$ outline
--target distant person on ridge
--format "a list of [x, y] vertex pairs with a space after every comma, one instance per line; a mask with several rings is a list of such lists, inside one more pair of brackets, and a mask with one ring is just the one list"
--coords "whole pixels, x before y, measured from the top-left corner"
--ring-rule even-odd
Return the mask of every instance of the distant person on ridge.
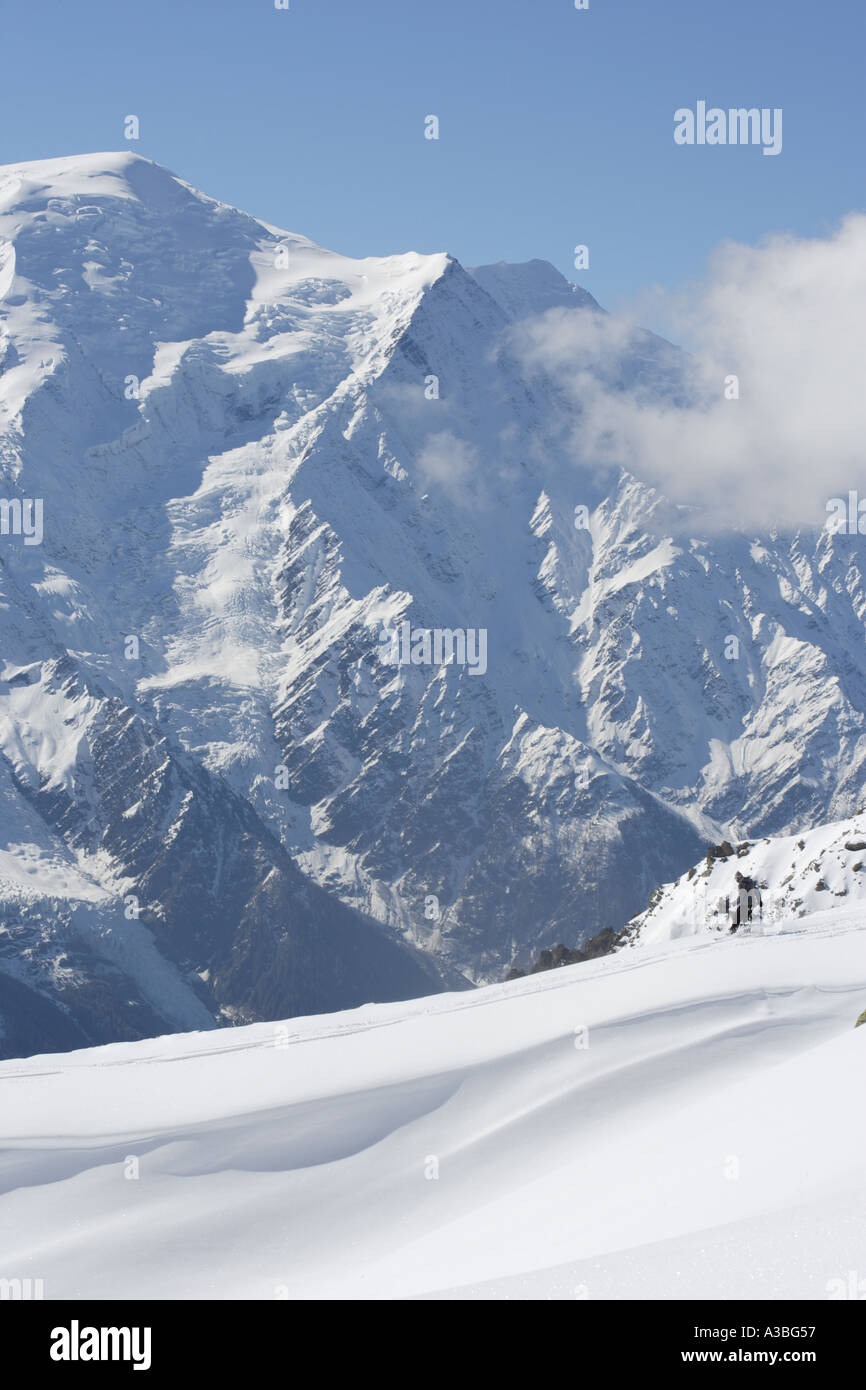
[[736, 932], [743, 922], [751, 923], [755, 914], [760, 921], [762, 914], [762, 902], [758, 885], [754, 879], [737, 871], [735, 875], [737, 890], [733, 915], [730, 906], [730, 898], [725, 899], [726, 912], [732, 917], [730, 932]]

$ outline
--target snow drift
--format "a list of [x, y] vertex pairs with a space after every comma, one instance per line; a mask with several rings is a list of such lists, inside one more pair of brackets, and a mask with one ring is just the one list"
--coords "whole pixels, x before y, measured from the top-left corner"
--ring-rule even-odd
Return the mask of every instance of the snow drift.
[[1, 1064], [0, 1277], [42, 1279], [49, 1298], [828, 1298], [861, 1269], [866, 1220], [864, 1076], [866, 1029], [853, 1026], [866, 1000], [866, 953], [862, 913], [839, 903], [830, 911], [779, 922], [765, 936], [692, 935], [476, 992], [208, 1034], [189, 1034]]

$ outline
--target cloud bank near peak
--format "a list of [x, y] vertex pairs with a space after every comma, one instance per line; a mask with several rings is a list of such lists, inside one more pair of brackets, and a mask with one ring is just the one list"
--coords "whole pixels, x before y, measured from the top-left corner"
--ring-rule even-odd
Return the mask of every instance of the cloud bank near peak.
[[827, 499], [857, 490], [866, 495], [866, 214], [850, 214], [829, 237], [809, 239], [777, 234], [755, 247], [726, 242], [713, 254], [705, 280], [670, 295], [655, 291], [652, 298], [679, 339], [699, 346], [676, 364], [668, 345], [625, 320], [590, 311], [553, 310], [516, 326], [511, 339], [527, 370], [552, 373], [571, 395], [579, 412], [573, 447], [581, 463], [621, 465], [674, 500], [695, 508], [701, 526], [745, 528], [825, 524]]

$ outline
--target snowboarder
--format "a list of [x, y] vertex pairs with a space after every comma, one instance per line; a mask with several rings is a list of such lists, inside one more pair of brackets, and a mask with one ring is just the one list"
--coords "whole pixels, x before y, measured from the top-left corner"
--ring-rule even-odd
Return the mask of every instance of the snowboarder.
[[751, 924], [755, 915], [760, 921], [762, 917], [762, 902], [758, 885], [754, 879], [737, 871], [735, 875], [737, 890], [734, 909], [732, 913], [729, 897], [725, 901], [726, 912], [731, 920], [730, 932], [734, 934], [744, 922]]

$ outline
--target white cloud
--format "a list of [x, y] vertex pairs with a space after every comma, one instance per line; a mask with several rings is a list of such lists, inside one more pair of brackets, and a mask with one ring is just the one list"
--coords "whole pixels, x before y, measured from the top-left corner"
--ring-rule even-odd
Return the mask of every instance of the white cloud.
[[[549, 370], [568, 385], [581, 412], [574, 447], [582, 462], [621, 464], [677, 501], [698, 506], [703, 524], [768, 525], [824, 522], [827, 499], [855, 489], [866, 495], [866, 215], [852, 214], [826, 239], [773, 236], [756, 248], [727, 242], [713, 255], [706, 280], [670, 296], [655, 295], [677, 337], [696, 347], [682, 374], [691, 405], [675, 404], [665, 351], [658, 341], [621, 320], [589, 312], [552, 311], [516, 329], [516, 343], [527, 366]], [[737, 375], [740, 399], [725, 399], [725, 377]]]
[[425, 439], [418, 458], [419, 471], [426, 482], [440, 485], [453, 494], [462, 495], [478, 477], [478, 451], [475, 446], [461, 439], [450, 430], [442, 430], [429, 434]]

